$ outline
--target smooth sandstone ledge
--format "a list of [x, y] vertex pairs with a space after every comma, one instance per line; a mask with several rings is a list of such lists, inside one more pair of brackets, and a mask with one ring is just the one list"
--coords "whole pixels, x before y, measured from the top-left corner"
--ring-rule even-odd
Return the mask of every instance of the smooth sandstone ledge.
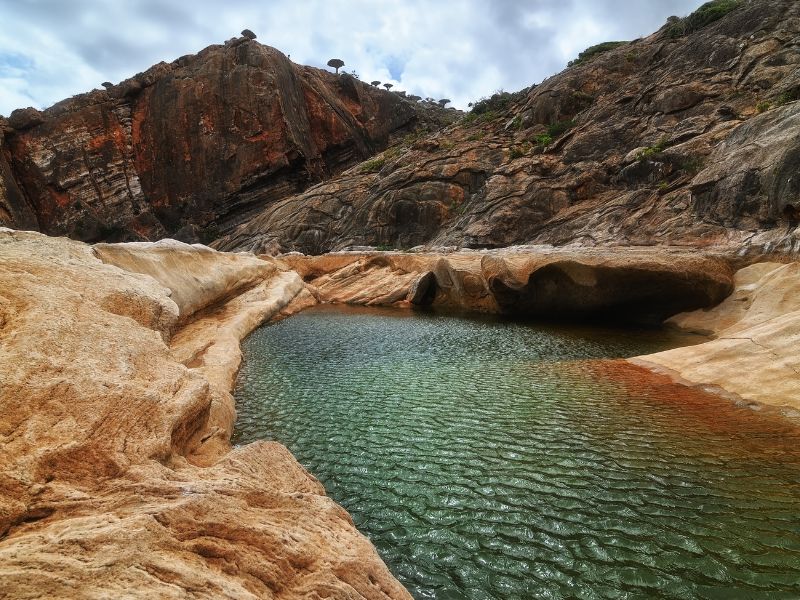
[[713, 306], [729, 295], [733, 288], [733, 270], [725, 257], [693, 250], [663, 247], [557, 248], [550, 246], [521, 246], [496, 250], [417, 253], [385, 252], [345, 252], [314, 256], [288, 253], [278, 259], [300, 274], [320, 300], [327, 302], [370, 305], [429, 306], [529, 317], [634, 321], [658, 323], [679, 312]]
[[712, 336], [712, 340], [705, 343], [634, 358], [632, 362], [667, 374], [685, 384], [699, 386], [748, 403], [758, 403], [755, 408], [764, 406], [780, 408], [782, 413], [793, 418], [800, 417], [800, 262], [786, 264], [765, 262], [753, 264], [736, 272], [734, 292], [717, 307], [680, 314], [669, 319], [668, 323], [684, 330]]
[[268, 441], [231, 449], [229, 441], [235, 412], [230, 390], [240, 359], [239, 340], [265, 320], [284, 316], [316, 302], [297, 275], [275, 261], [171, 242], [91, 246], [66, 239], [0, 229], [0, 598], [411, 598], [382, 562], [371, 543], [356, 530], [347, 512], [326, 496], [321, 484], [303, 469], [283, 446]]

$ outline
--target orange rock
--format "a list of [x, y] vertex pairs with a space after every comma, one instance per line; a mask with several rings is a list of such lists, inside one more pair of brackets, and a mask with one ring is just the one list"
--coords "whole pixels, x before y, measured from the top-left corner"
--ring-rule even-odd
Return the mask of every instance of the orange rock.
[[342, 508], [325, 496], [321, 484], [303, 469], [281, 444], [262, 442], [230, 450], [229, 437], [234, 411], [229, 388], [239, 359], [238, 341], [261, 322], [313, 302], [299, 277], [274, 262], [173, 243], [93, 248], [82, 243], [30, 233], [0, 230], [0, 579], [0, 596], [19, 598], [145, 597], [150, 598], [410, 598]]

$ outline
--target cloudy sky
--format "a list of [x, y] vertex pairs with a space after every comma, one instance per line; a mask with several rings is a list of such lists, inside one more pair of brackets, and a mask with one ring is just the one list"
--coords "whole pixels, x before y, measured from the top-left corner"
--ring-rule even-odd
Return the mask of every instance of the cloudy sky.
[[244, 27], [255, 31], [260, 42], [279, 48], [296, 62], [323, 67], [329, 58], [339, 57], [364, 80], [390, 82], [397, 88], [425, 97], [450, 98], [459, 107], [499, 89], [513, 92], [558, 72], [586, 46], [609, 40], [633, 39], [650, 33], [662, 25], [669, 15], [686, 15], [701, 4], [700, 0], [371, 0], [0, 0], [0, 114], [7, 115], [15, 108], [30, 106], [44, 108], [63, 98], [95, 88], [105, 81], [116, 83], [162, 60], [168, 61], [237, 35]]

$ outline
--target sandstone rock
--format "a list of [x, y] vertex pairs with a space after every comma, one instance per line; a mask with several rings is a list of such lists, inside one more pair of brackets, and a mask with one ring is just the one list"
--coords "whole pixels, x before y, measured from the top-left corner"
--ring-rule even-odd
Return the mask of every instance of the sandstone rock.
[[727, 260], [694, 252], [625, 248], [601, 251], [568, 250], [541, 247], [537, 248], [514, 248], [489, 252], [433, 253], [347, 253], [316, 256], [286, 256], [281, 259], [300, 273], [324, 302], [396, 306], [429, 305], [544, 319], [597, 319], [600, 323], [611, 320], [654, 324], [688, 308], [710, 307], [722, 301], [733, 289], [733, 272]]
[[276, 275], [278, 269], [275, 265], [250, 255], [243, 254], [237, 255], [220, 253], [201, 245], [190, 245], [168, 239], [153, 243], [98, 244], [93, 247], [94, 254], [105, 263], [119, 267], [126, 271], [148, 275], [172, 291], [171, 298], [177, 305], [181, 319], [186, 320], [200, 310], [238, 295], [244, 290]]
[[800, 359], [797, 352], [800, 342], [800, 263], [795, 262], [790, 264], [756, 263], [737, 272], [735, 278], [735, 292], [714, 309], [678, 315], [669, 321], [684, 330], [712, 335], [715, 339], [702, 344], [639, 357], [635, 362], [667, 371], [687, 383], [700, 386], [710, 386], [746, 401], [794, 409], [796, 415], [800, 414]]
[[[267, 259], [267, 270], [254, 269], [254, 257], [228, 256], [176, 243], [97, 249], [111, 265], [100, 260], [91, 246], [70, 240], [4, 229], [0, 231], [0, 500], [0, 595], [16, 598], [124, 597], [129, 598], [411, 598], [384, 566], [371, 543], [358, 533], [346, 512], [325, 496], [321, 485], [299, 465], [285, 448], [271, 441], [230, 450], [228, 438], [234, 412], [228, 388], [239, 360], [238, 341], [262, 320], [312, 302], [298, 276]], [[179, 328], [180, 316], [204, 306], [194, 320]], [[236, 270], [254, 286], [244, 290], [236, 284]], [[161, 260], [176, 270], [164, 270]]]
[[[407, 248], [419, 245], [494, 248], [522, 244], [713, 246], [759, 253], [800, 247], [800, 229], [792, 216], [799, 203], [796, 199], [797, 102], [757, 115], [755, 108], [760, 100], [781, 98], [795, 87], [800, 57], [795, 47], [800, 30], [800, 5], [790, 0], [744, 3], [725, 17], [676, 41], [661, 32], [616, 48], [570, 68], [517, 95], [511, 95], [492, 113], [474, 116], [431, 136], [393, 147], [379, 170], [353, 169], [302, 194], [281, 199], [212, 245], [224, 250], [272, 247], [315, 254], [356, 246], [384, 246]], [[644, 161], [636, 157], [646, 149], [650, 152]], [[755, 82], [769, 82], [765, 89]]]

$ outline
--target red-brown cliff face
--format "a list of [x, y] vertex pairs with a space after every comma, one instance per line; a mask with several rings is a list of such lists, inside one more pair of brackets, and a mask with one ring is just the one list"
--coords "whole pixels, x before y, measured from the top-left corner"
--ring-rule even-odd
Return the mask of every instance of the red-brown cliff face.
[[298, 192], [341, 171], [386, 146], [391, 134], [415, 128], [420, 110], [400, 96], [367, 85], [348, 75], [339, 76], [293, 63], [279, 51], [244, 37], [168, 63], [163, 63], [104, 91], [95, 91], [63, 101], [41, 113], [33, 109], [17, 110], [0, 126], [0, 190], [0, 225], [31, 229], [88, 241], [154, 239], [169, 236], [190, 240], [210, 240], [240, 224], [275, 200]]

